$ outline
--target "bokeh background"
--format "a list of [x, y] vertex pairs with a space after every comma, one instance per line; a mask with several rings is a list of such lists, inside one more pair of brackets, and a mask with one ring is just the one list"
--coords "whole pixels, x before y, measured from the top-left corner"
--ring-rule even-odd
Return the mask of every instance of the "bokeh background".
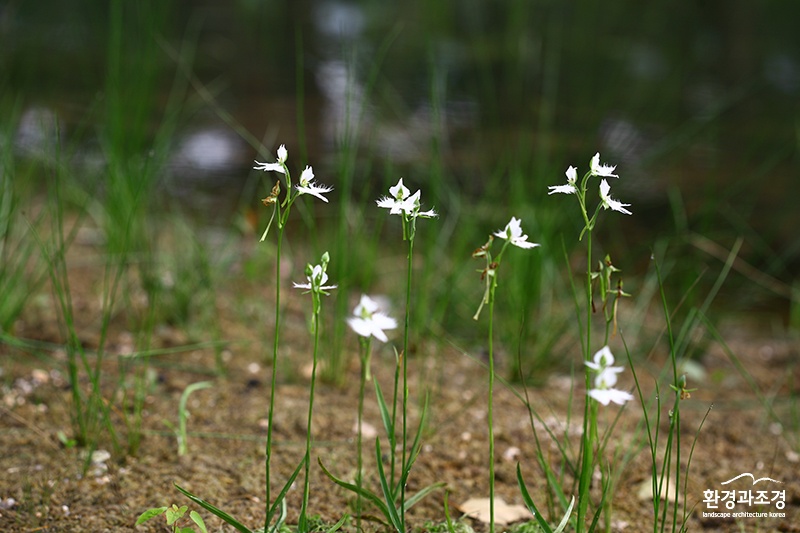
[[[613, 2], [539, 0], [483, 1], [191, 1], [83, 2], [56, 0], [0, 2], [0, 90], [5, 125], [2, 142], [23, 160], [52, 159], [56, 145], [72, 176], [93, 194], [101, 195], [115, 161], [147, 161], [149, 203], [191, 213], [195, 224], [231, 226], [256, 217], [255, 228], [264, 222], [258, 200], [268, 192], [269, 180], [251, 171], [253, 159], [271, 160], [278, 143], [288, 145], [294, 166], [312, 163], [320, 181], [334, 185], [343, 199], [340, 215], [355, 205], [368, 204], [400, 176], [423, 190], [428, 201], [446, 216], [437, 243], [449, 242], [465, 220], [479, 221], [479, 235], [503, 225], [510, 211], [529, 216], [532, 238], [562, 247], [548, 227], [580, 229], [580, 219], [567, 214], [574, 206], [564, 198], [546, 197], [547, 185], [562, 183], [568, 164], [583, 170], [596, 150], [621, 173], [613, 195], [632, 206], [634, 217], [609, 217], [603, 228], [609, 251], [629, 254], [626, 271], [643, 272], [656, 241], [668, 237], [690, 286], [703, 269], [717, 270], [738, 239], [742, 239], [726, 305], [777, 312], [788, 320], [800, 265], [798, 148], [800, 144], [800, 40], [796, 31], [800, 8], [791, 1]], [[24, 176], [47, 195], [46, 177], [32, 171]], [[321, 212], [320, 227], [332, 226], [332, 212]]]

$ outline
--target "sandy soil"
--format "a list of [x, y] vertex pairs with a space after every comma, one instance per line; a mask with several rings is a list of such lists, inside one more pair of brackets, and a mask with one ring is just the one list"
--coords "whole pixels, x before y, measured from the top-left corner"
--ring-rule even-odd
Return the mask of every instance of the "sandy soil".
[[[70, 434], [70, 393], [65, 379], [63, 350], [25, 350], [0, 344], [2, 393], [0, 437], [0, 531], [133, 531], [136, 517], [147, 508], [176, 503], [193, 505], [171, 486], [175, 481], [254, 527], [263, 521], [265, 421], [268, 403], [270, 368], [264, 364], [266, 334], [246, 327], [240, 315], [255, 312], [245, 303], [234, 306], [230, 298], [243, 288], [232, 283], [216, 299], [223, 339], [238, 339], [222, 352], [228, 372], [223, 378], [209, 375], [215, 364], [213, 349], [201, 349], [153, 358], [143, 421], [143, 440], [136, 455], [117, 454], [87, 468], [86, 450], [62, 445], [56, 434]], [[694, 449], [686, 494], [690, 513], [688, 531], [800, 531], [800, 414], [797, 397], [800, 380], [800, 353], [795, 339], [746, 322], [733, 321], [721, 331], [753, 382], [744, 378], [720, 344], [707, 341], [697, 357], [707, 376], [704, 382], [689, 382], [698, 389], [681, 403], [682, 461], [684, 467], [700, 422], [713, 405]], [[469, 498], [488, 496], [486, 372], [479, 362], [444, 343], [420, 343], [409, 361], [412, 417], [417, 421], [424, 390], [430, 393], [429, 419], [420, 456], [409, 479], [409, 492], [444, 480], [454, 518], [458, 518], [457, 506]], [[358, 368], [354, 360], [343, 386], [319, 385], [316, 398], [310, 511], [330, 525], [352, 509], [353, 496], [326, 479], [316, 464], [317, 457], [337, 475], [350, 479], [354, 476]], [[289, 299], [274, 426], [274, 492], [302, 455], [308, 394], [309, 343], [301, 300]], [[641, 492], [650, 475], [649, 451], [641, 431], [642, 410], [638, 398], [623, 411], [603, 456], [617, 468], [607, 526], [612, 531], [653, 531], [653, 505]], [[499, 385], [495, 400], [497, 494], [510, 504], [522, 504], [514, 470], [519, 461], [532, 495], [545, 507], [546, 492], [527, 409], [509, 389]], [[568, 439], [573, 460], [581, 432], [580, 419], [585, 391], [562, 372], [555, 372], [529, 392], [533, 408], [559, 439]], [[97, 341], [96, 286], [97, 272], [77, 271], [74, 286], [84, 342], [91, 349]], [[52, 307], [46, 298], [29, 308], [14, 333], [21, 337], [51, 342], [61, 339]], [[737, 503], [734, 509], [709, 509], [703, 492], [731, 488], [744, 492], [785, 490], [785, 506]], [[187, 384], [211, 379], [214, 386], [191, 395], [188, 454], [179, 458], [175, 439], [163, 422], [176, 423], [179, 397]], [[410, 510], [410, 526], [428, 530], [445, 522], [442, 489]], [[108, 351], [115, 354], [129, 351], [136, 337], [121, 316], [113, 322]], [[394, 357], [389, 348], [383, 346], [373, 358], [373, 370], [385, 392], [391, 390]], [[191, 340], [180, 329], [161, 327], [154, 333], [153, 346], [176, 346]], [[365, 411], [365, 430], [383, 431], [373, 389], [369, 388]], [[658, 352], [636, 367], [648, 391], [661, 366]], [[536, 422], [542, 450], [555, 469], [563, 467], [555, 443]], [[373, 450], [374, 436], [365, 443], [365, 480], [377, 490]], [[713, 513], [782, 512], [784, 517], [714, 517]], [[301, 495], [296, 487], [289, 492], [289, 523], [295, 523]], [[780, 481], [755, 484], [747, 477], [724, 486], [720, 484], [744, 472]], [[109, 356], [106, 385], [111, 392], [117, 376], [116, 356]], [[601, 409], [601, 430], [613, 424], [619, 407]], [[226, 531], [219, 520], [202, 511], [210, 531]], [[164, 531], [163, 523], [152, 521], [137, 530]], [[268, 298], [269, 288], [251, 292], [252, 299]], [[661, 430], [667, 426], [668, 407], [661, 407]], [[477, 531], [487, 530], [480, 521], [464, 518]], [[633, 387], [631, 372], [624, 372], [622, 386]], [[387, 528], [365, 520], [366, 529], [381, 531]], [[113, 450], [106, 436], [99, 447]], [[122, 412], [116, 410], [113, 417], [121, 426]], [[571, 476], [566, 473], [564, 483], [571, 492]], [[354, 519], [344, 529], [355, 531]]]

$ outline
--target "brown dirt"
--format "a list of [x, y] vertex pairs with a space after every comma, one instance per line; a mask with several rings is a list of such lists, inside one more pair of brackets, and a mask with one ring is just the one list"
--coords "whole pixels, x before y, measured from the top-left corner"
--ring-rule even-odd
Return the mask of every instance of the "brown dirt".
[[[70, 398], [63, 371], [63, 352], [43, 349], [33, 353], [3, 345], [0, 447], [0, 531], [132, 531], [136, 517], [147, 508], [175, 503], [191, 504], [171, 486], [175, 481], [254, 527], [263, 520], [265, 421], [268, 401], [269, 368], [263, 365], [269, 336], [269, 315], [271, 288], [248, 282], [230, 282], [218, 292], [217, 305], [223, 339], [237, 339], [223, 351], [228, 376], [215, 378], [206, 373], [214, 367], [214, 352], [208, 348], [154, 358], [154, 378], [149, 386], [143, 421], [144, 439], [136, 456], [115, 456], [104, 471], [83, 471], [85, 450], [61, 446], [56, 433], [69, 432]], [[766, 327], [750, 328], [738, 321], [721, 329], [725, 338], [760, 389], [760, 400], [718, 343], [709, 342], [698, 359], [709, 375], [681, 405], [682, 455], [684, 465], [700, 421], [713, 403], [694, 450], [687, 492], [689, 508], [696, 505], [688, 522], [689, 531], [800, 531], [800, 422], [797, 398], [799, 348], [788, 335], [765, 334]], [[421, 454], [408, 483], [411, 492], [439, 480], [447, 483], [451, 509], [468, 498], [488, 496], [486, 374], [482, 365], [445, 343], [423, 343], [409, 361], [411, 412], [417, 421], [423, 390], [430, 392], [430, 417]], [[352, 496], [323, 477], [316, 458], [341, 477], [352, 478], [355, 467], [355, 427], [358, 371], [354, 360], [343, 386], [319, 385], [316, 398], [310, 510], [331, 524], [351, 509]], [[311, 360], [302, 296], [289, 295], [276, 410], [273, 493], [302, 455], [309, 384], [303, 370]], [[653, 504], [637, 495], [651, 472], [647, 449], [635, 432], [643, 415], [638, 400], [624, 410], [604, 454], [618, 467], [608, 525], [611, 531], [652, 531]], [[534, 440], [525, 406], [506, 388], [499, 385], [495, 400], [497, 494], [510, 503], [522, 503], [514, 470], [519, 460], [533, 498], [544, 503], [545, 483], [536, 460]], [[786, 509], [740, 504], [733, 510], [785, 512], [783, 518], [704, 518], [703, 490], [723, 489], [720, 483], [744, 472], [776, 478], [786, 492]], [[578, 383], [572, 397], [570, 376], [555, 372], [538, 388], [530, 391], [532, 405], [560, 438], [568, 435], [573, 459], [578, 441], [584, 392]], [[98, 269], [85, 262], [72, 273], [81, 338], [88, 347], [96, 346]], [[15, 332], [19, 337], [51, 341], [60, 340], [56, 317], [46, 293], [27, 309]], [[190, 397], [189, 454], [178, 458], [175, 438], [166, 431], [164, 419], [176, 423], [179, 395], [188, 384], [211, 378], [214, 386]], [[416, 528], [444, 522], [443, 491], [438, 491], [410, 511], [410, 524]], [[122, 314], [114, 320], [108, 346], [111, 354], [128, 351], [135, 340], [135, 331]], [[386, 393], [391, 390], [393, 359], [390, 348], [380, 346], [372, 362], [375, 375]], [[190, 340], [185, 332], [165, 326], [155, 332], [153, 346], [178, 346]], [[636, 367], [648, 389], [660, 367], [659, 351]], [[372, 388], [368, 388], [365, 421], [380, 431], [381, 423]], [[374, 438], [365, 440], [366, 480], [377, 489], [373, 455]], [[562, 466], [555, 444], [539, 427], [543, 450], [556, 469]], [[295, 487], [289, 494], [289, 523], [295, 523], [301, 492]], [[619, 407], [601, 408], [601, 429], [611, 425]], [[106, 375], [109, 388], [117, 377], [115, 358], [110, 356]], [[219, 520], [202, 511], [210, 531], [226, 531]], [[165, 531], [163, 523], [152, 521], [140, 531]], [[669, 408], [662, 407], [662, 449]], [[733, 483], [740, 491], [753, 487], [747, 479]], [[625, 371], [622, 386], [633, 386], [630, 370]], [[466, 520], [478, 531], [486, 529], [481, 523]], [[101, 447], [111, 449], [105, 436]], [[769, 415], [767, 402], [778, 419]], [[352, 520], [345, 530], [355, 530]]]

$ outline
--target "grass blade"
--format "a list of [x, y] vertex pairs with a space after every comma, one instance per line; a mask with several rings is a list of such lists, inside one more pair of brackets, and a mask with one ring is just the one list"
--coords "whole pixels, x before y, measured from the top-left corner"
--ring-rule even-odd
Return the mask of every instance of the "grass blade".
[[341, 528], [349, 516], [349, 514], [344, 514], [340, 520], [330, 528], [325, 532], [327, 533], [334, 533]]
[[390, 516], [389, 511], [384, 501], [379, 496], [365, 488], [349, 483], [334, 476], [323, 464], [320, 458], [318, 458], [318, 462], [324, 474], [335, 483], [340, 486], [355, 493], [360, 495], [377, 507], [380, 512], [390, 521]]
[[299, 474], [305, 462], [301, 461], [295, 469], [276, 498], [269, 510], [267, 521], [268, 525], [271, 521], [277, 508], [284, 500], [285, 496]]
[[[553, 533], [552, 529], [537, 508], [527, 489], [527, 488], [521, 473], [521, 469], [518, 462], [516, 470], [517, 472], [517, 478], [523, 500], [526, 505], [533, 515], [537, 522], [545, 533]], [[569, 510], [571, 515], [572, 504], [571, 503]], [[573, 504], [574, 502], [574, 496], [573, 498]]]
[[562, 533], [567, 525], [572, 512], [574, 506], [575, 500], [574, 496], [573, 496], [565, 514], [561, 521], [557, 527], [552, 533]]
[[404, 530], [403, 523], [394, 503], [394, 495], [386, 478], [382, 461], [380, 443], [380, 439], [376, 439], [376, 456], [380, 482], [386, 503], [386, 507], [390, 521], [397, 531], [401, 532]]
[[417, 503], [429, 494], [434, 491], [446, 486], [446, 482], [437, 482], [422, 489], [409, 498], [405, 499], [405, 509], [407, 510]]
[[382, 421], [391, 445], [394, 445], [394, 427], [390, 413], [379, 384], [377, 380], [375, 380], [376, 395]]
[[195, 503], [221, 519], [242, 533], [253, 533], [251, 529], [243, 525], [230, 515], [215, 506], [196, 496], [175, 483], [173, 483], [176, 489]]

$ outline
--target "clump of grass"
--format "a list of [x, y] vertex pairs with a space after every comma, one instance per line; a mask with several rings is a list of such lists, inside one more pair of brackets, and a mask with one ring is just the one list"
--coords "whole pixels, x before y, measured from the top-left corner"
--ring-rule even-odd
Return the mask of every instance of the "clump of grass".
[[[71, 405], [70, 414], [73, 438], [78, 445], [95, 450], [104, 429], [110, 437], [116, 453], [121, 451], [117, 432], [111, 420], [109, 402], [105, 401], [101, 387], [105, 352], [103, 348], [112, 310], [116, 283], [119, 278], [107, 275], [112, 266], [106, 266], [106, 282], [112, 277], [111, 284], [104, 284], [100, 338], [100, 346], [92, 359], [78, 336], [66, 259], [67, 250], [80, 225], [76, 222], [67, 233], [64, 218], [64, 205], [62, 201], [63, 167], [58, 166], [55, 171], [50, 209], [52, 224], [48, 241], [37, 231], [34, 235], [46, 264], [64, 335], [67, 373], [71, 394]], [[82, 388], [83, 377], [89, 382], [88, 391]]]
[[[22, 200], [14, 185], [27, 177], [17, 175], [17, 167], [12, 149], [13, 143], [0, 141], [0, 294], [4, 295], [0, 301], [0, 332], [11, 333], [15, 322], [21, 314], [27, 300], [44, 279], [45, 271], [41, 256], [37, 255], [36, 240], [29, 236], [29, 226], [36, 227], [41, 221], [41, 215], [34, 220], [27, 219], [20, 209]], [[0, 138], [11, 138], [12, 131], [7, 127], [4, 131], [0, 131]], [[8, 121], [9, 126], [14, 123], [12, 110], [12, 119]]]

